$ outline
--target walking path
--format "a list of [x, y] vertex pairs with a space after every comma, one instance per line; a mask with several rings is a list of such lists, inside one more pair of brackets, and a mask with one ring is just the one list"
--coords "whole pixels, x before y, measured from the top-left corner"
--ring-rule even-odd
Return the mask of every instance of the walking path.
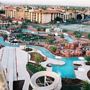
[[26, 65], [28, 60], [27, 61], [28, 55], [27, 53], [23, 51], [18, 48], [12, 47], [4, 47], [4, 48], [0, 50], [0, 58], [2, 54], [1, 55], [2, 51], [3, 50], [4, 50], [3, 53], [2, 59], [1, 63], [3, 67], [7, 80], [9, 83], [8, 82], [9, 88], [11, 90], [13, 90], [13, 81], [21, 80], [25, 80], [23, 88], [23, 90], [28, 90], [29, 86], [30, 77], [26, 69]]
[[84, 81], [88, 81], [90, 84], [90, 80], [87, 76], [87, 72], [90, 70], [90, 66], [88, 66], [84, 64], [82, 66], [77, 69], [79, 70], [74, 70], [76, 75], [76, 79], [77, 78]]

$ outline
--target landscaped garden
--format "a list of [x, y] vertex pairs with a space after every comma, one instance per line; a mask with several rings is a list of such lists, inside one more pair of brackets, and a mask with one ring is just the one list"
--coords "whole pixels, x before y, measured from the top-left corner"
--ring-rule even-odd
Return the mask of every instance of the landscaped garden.
[[44, 57], [40, 54], [36, 52], [32, 52], [30, 53], [31, 57], [31, 60], [34, 61], [39, 64], [41, 62], [45, 61], [45, 57]]
[[31, 75], [37, 72], [41, 71], [45, 71], [46, 69], [40, 65], [35, 63], [31, 63], [31, 62], [26, 65], [26, 66], [29, 73]]
[[90, 65], [90, 56], [86, 56], [85, 59], [87, 62], [85, 62], [86, 65]]
[[28, 62], [27, 66], [26, 66], [28, 71], [31, 75], [37, 72], [41, 71], [45, 71], [46, 69], [40, 65], [40, 61], [41, 62], [45, 61], [45, 58], [40, 54], [36, 52], [31, 52], [30, 54], [31, 56], [30, 60], [34, 61], [35, 63]]
[[64, 78], [66, 79], [62, 79], [62, 89], [60, 90], [90, 90], [90, 84], [87, 82], [81, 81], [83, 80], [75, 79], [70, 79]]

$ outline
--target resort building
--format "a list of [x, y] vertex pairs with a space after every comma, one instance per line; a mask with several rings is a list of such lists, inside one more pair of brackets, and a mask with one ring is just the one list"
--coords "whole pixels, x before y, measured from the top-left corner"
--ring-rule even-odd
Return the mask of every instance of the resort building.
[[9, 6], [11, 7], [5, 7], [5, 13], [6, 17], [17, 18], [24, 18], [24, 11], [23, 7], [13, 7]]
[[48, 10], [49, 9], [45, 10], [40, 9], [36, 10], [33, 9], [29, 11], [30, 15], [30, 17], [29, 17], [32, 22], [45, 23], [51, 22], [52, 21], [57, 17], [63, 18], [61, 19], [64, 21], [65, 21], [70, 18], [74, 18], [77, 16], [71, 12], [66, 12], [59, 10], [54, 9]]
[[51, 8], [43, 9], [37, 8], [39, 9], [35, 8], [28, 8], [21, 6], [22, 7], [17, 7], [7, 6], [6, 8], [5, 6], [5, 11], [6, 17], [16, 18], [17, 19], [28, 19], [32, 21], [33, 22], [41, 23], [45, 23], [52, 22], [56, 17], [60, 17], [63, 21], [66, 21], [68, 19], [75, 18], [75, 19], [81, 15], [83, 21], [84, 17], [84, 14], [79, 11], [75, 10], [67, 10], [60, 8]]

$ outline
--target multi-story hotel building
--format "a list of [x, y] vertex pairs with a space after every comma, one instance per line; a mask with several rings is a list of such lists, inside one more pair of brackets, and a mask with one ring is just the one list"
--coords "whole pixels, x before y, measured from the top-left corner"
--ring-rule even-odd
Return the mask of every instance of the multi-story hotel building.
[[65, 20], [72, 18], [76, 18], [76, 15], [71, 12], [67, 12], [58, 10], [50, 9], [52, 10], [44, 10], [41, 9], [37, 10], [30, 10], [31, 19], [30, 17], [31, 21], [35, 21], [41, 23], [47, 23], [52, 21], [57, 17], [59, 17], [63, 19], [63, 21], [67, 21]]
[[45, 9], [29, 9], [22, 7], [5, 7], [5, 13], [7, 17], [9, 17], [19, 19], [23, 19], [21, 18], [26, 19], [28, 19], [32, 21], [33, 22], [43, 23], [47, 23], [52, 21], [57, 17], [63, 18], [62, 19], [63, 21], [67, 21], [65, 20], [72, 18], [76, 18], [78, 13], [77, 14], [74, 10], [70, 10], [58, 9], [49, 9], [51, 8], [47, 9], [43, 10]]
[[5, 7], [5, 11], [6, 17], [17, 18], [24, 18], [24, 12], [25, 14], [24, 9], [25, 8], [13, 7]]

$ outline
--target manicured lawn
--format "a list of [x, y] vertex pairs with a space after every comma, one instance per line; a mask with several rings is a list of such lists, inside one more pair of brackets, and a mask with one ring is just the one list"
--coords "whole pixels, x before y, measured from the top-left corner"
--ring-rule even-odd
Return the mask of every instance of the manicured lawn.
[[40, 65], [31, 63], [28, 63], [26, 67], [27, 67], [27, 69], [31, 71], [33, 73], [35, 73], [41, 71], [45, 71], [46, 69]]

